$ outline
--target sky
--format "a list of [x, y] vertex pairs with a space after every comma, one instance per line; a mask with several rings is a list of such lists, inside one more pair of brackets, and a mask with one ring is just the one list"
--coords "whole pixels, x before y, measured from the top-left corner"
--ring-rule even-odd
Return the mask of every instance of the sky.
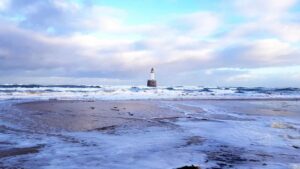
[[237, 86], [288, 87], [300, 87], [300, 0], [159, 0], [25, 0], [0, 0], [0, 84], [76, 84], [99, 85], [145, 85], [149, 75], [151, 67], [155, 68], [158, 85]]

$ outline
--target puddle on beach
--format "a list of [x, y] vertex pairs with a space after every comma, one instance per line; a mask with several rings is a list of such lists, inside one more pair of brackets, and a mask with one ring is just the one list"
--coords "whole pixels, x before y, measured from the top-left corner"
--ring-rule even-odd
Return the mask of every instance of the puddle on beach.
[[68, 102], [65, 107], [60, 101], [45, 103], [51, 105], [46, 112], [44, 105], [33, 109], [16, 107], [9, 102], [0, 103], [0, 168], [108, 168], [133, 168], [170, 169], [193, 165], [208, 169], [227, 168], [274, 168], [283, 169], [288, 168], [295, 169], [300, 167], [300, 103], [295, 101], [212, 101], [186, 100], [186, 101], [134, 101], [106, 102], [97, 101], [86, 102], [80, 101]]

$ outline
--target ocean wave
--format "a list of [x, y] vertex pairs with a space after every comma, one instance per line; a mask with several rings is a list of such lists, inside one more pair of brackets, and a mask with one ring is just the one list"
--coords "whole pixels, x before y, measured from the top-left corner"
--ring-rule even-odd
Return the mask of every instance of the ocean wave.
[[0, 88], [101, 88], [101, 86], [97, 86], [81, 85], [44, 85], [30, 84], [26, 85], [20, 84], [15, 84], [9, 85], [11, 84], [7, 84], [3, 85], [0, 85]]
[[176, 98], [188, 98], [192, 99], [203, 98], [213, 99], [216, 98], [220, 99], [225, 98], [300, 98], [300, 88], [271, 88], [255, 87], [251, 88], [243, 87], [214, 87], [192, 86], [163, 86], [155, 88], [151, 88], [144, 86], [98, 86], [76, 85], [39, 85], [33, 84], [29, 85], [17, 84], [11, 85], [0, 85], [0, 100], [12, 99], [41, 98], [50, 99], [54, 98], [59, 99], [78, 99], [82, 98], [101, 99], [153, 99]]
[[285, 123], [281, 122], [273, 122], [271, 125], [272, 128], [283, 129], [297, 129], [295, 127], [290, 124]]

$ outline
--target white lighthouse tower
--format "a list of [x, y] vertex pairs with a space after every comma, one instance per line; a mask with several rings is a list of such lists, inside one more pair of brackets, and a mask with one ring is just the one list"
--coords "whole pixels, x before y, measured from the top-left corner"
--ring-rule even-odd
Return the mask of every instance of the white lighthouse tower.
[[155, 75], [154, 68], [152, 68], [150, 74], [150, 78], [147, 82], [147, 86], [150, 87], [156, 87], [157, 85], [155, 78]]
[[152, 68], [150, 74], [150, 80], [155, 80], [155, 77], [154, 68]]

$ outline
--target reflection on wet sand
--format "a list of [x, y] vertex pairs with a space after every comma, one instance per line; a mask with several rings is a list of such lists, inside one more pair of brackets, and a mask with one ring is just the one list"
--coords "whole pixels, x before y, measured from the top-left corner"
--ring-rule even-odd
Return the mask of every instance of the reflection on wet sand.
[[[300, 143], [300, 105], [298, 101], [275, 100], [240, 100], [191, 100], [113, 101], [64, 101], [52, 100], [48, 101], [31, 102], [14, 104], [9, 108], [2, 109], [1, 118], [4, 123], [0, 129], [1, 134], [0, 141], [0, 167], [6, 167], [17, 166], [23, 168], [42, 168], [47, 167], [62, 168], [68, 166], [72, 168], [79, 168], [88, 163], [88, 168], [143, 168], [177, 168], [190, 167], [213, 168], [288, 168], [300, 166], [300, 155], [299, 151]], [[46, 163], [42, 160], [52, 161]]]

